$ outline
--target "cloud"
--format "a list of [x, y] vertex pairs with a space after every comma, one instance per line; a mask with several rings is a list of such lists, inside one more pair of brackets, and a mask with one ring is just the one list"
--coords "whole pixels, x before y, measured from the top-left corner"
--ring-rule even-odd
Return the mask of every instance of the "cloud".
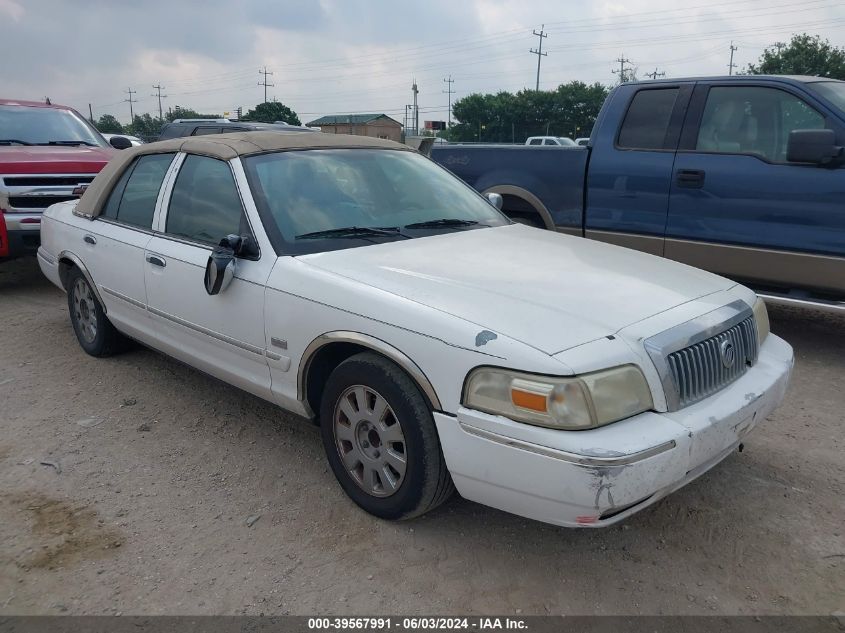
[[165, 107], [177, 104], [209, 113], [251, 107], [264, 98], [258, 69], [266, 65], [272, 73], [270, 93], [308, 119], [334, 112], [379, 111], [401, 120], [411, 98], [411, 81], [417, 79], [422, 120], [447, 118], [444, 77], [455, 78], [453, 100], [477, 91], [516, 90], [534, 85], [537, 57], [528, 51], [538, 43], [531, 31], [545, 23], [544, 57], [541, 62], [541, 89], [574, 79], [612, 84], [616, 58], [623, 54], [644, 72], [657, 68], [671, 76], [725, 73], [731, 39], [740, 47], [734, 59], [741, 66], [756, 60], [765, 46], [799, 32], [819, 33], [840, 45], [845, 6], [836, 0], [708, 0], [695, 0], [685, 7], [672, 0], [533, 0], [432, 0], [416, 4], [378, 0], [113, 0], [0, 0], [0, 80], [5, 97], [41, 99], [43, 95], [85, 111], [91, 102], [96, 116], [108, 112], [128, 121], [127, 88], [137, 91], [136, 111], [157, 113], [158, 101], [151, 96], [153, 83], [165, 86]]

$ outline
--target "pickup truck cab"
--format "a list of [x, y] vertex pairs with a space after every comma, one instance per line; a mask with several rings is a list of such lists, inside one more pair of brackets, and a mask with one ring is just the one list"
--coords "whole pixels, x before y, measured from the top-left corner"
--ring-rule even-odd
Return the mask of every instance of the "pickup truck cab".
[[74, 189], [88, 184], [116, 152], [97, 130], [77, 112], [65, 106], [36, 102], [0, 99], [0, 262], [24, 255], [35, 255], [40, 243], [40, 225], [43, 211], [52, 204], [77, 198]]
[[431, 157], [483, 193], [494, 192], [504, 196], [504, 212], [514, 220], [660, 255], [736, 279], [779, 302], [801, 304], [808, 302], [832, 309], [845, 309], [845, 165], [840, 147], [845, 144], [845, 82], [816, 77], [738, 76], [664, 80], [622, 84], [609, 95], [594, 126], [588, 151], [521, 147], [452, 145], [434, 148]]

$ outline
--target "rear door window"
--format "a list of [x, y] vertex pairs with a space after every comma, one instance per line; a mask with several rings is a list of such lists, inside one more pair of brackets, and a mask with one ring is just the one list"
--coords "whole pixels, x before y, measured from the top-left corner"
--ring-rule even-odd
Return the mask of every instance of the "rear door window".
[[631, 101], [620, 131], [617, 144], [619, 148], [632, 149], [657, 150], [665, 148], [667, 134], [671, 117], [679, 91], [678, 87], [671, 88], [640, 90]]
[[125, 171], [112, 191], [101, 216], [126, 224], [149, 230], [151, 229], [157, 199], [165, 175], [174, 157], [174, 153], [142, 155]]

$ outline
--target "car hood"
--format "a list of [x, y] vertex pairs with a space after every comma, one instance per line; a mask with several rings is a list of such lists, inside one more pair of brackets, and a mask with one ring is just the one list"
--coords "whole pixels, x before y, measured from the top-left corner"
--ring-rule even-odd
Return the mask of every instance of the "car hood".
[[[617, 332], [622, 328], [697, 298], [732, 287], [734, 282], [694, 268], [625, 248], [519, 225], [500, 226], [297, 257], [301, 262], [453, 315], [500, 335], [506, 335], [551, 355]], [[390, 321], [389, 315], [377, 314], [381, 320]], [[428, 334], [424, 323], [418, 329]]]
[[60, 173], [98, 173], [109, 160], [113, 157], [117, 150], [103, 147], [71, 146], [0, 146], [0, 174], [37, 174]]

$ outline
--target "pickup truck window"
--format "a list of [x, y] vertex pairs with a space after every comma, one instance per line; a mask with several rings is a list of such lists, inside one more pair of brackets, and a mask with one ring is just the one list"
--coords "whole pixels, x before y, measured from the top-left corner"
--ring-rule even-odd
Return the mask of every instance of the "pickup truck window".
[[771, 162], [785, 162], [789, 132], [798, 129], [819, 129], [825, 127], [824, 117], [795, 95], [780, 89], [758, 86], [718, 86], [710, 89], [708, 95], [699, 130], [696, 150], [700, 151], [737, 154], [752, 154]]
[[655, 150], [664, 149], [666, 136], [676, 99], [679, 93], [679, 88], [644, 89], [637, 93], [632, 100], [621, 127], [617, 143], [618, 147], [628, 149]]
[[152, 229], [152, 221], [159, 192], [164, 177], [174, 157], [174, 153], [142, 155], [125, 171], [112, 191], [104, 209], [102, 216], [127, 224], [148, 230]]
[[229, 165], [224, 161], [196, 155], [188, 155], [180, 170], [173, 188], [167, 214], [165, 233], [195, 241], [215, 245], [228, 235], [246, 235], [250, 233], [236, 185]]
[[832, 102], [839, 109], [845, 111], [845, 81], [819, 81], [817, 82], [811, 82], [807, 84], [807, 88], [813, 91]]

